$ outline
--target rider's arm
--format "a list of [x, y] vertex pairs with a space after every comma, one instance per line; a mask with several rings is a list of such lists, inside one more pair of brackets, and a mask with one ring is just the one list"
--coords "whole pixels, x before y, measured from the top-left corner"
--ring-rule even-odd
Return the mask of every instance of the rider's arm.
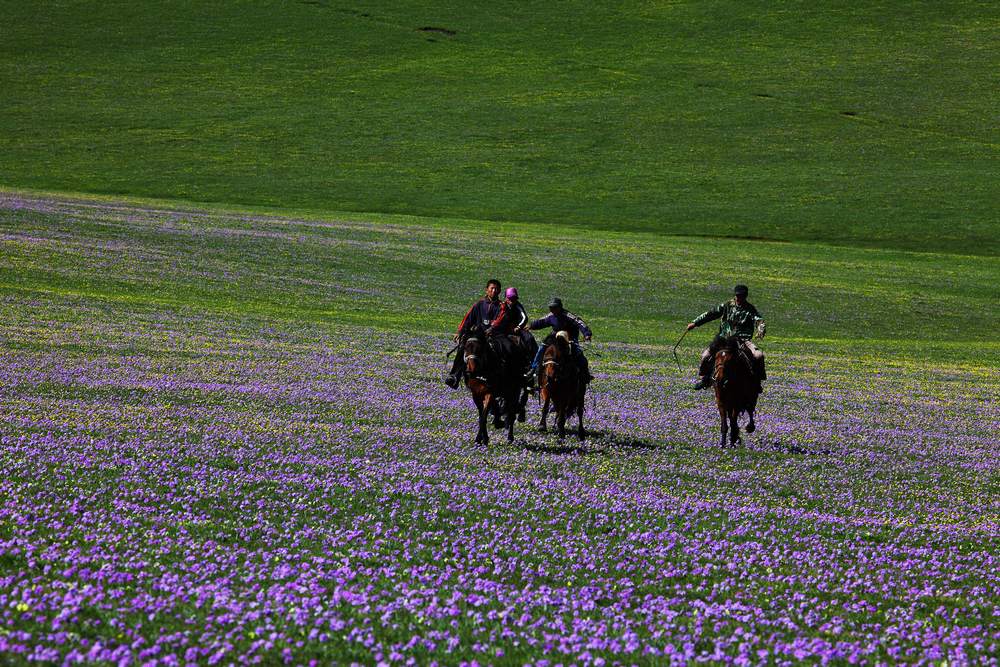
[[592, 333], [590, 329], [586, 323], [578, 316], [572, 313], [568, 313], [569, 317], [573, 319], [573, 320], [577, 325], [581, 334], [582, 334], [584, 338], [588, 340], [592, 337]]
[[718, 306], [705, 312], [697, 317], [693, 322], [695, 327], [700, 326], [705, 323], [720, 318], [724, 313], [726, 304], [724, 302]]
[[503, 303], [500, 308], [500, 311], [497, 317], [491, 322], [490, 327], [492, 329], [499, 329], [508, 316], [509, 310], [507, 304]]
[[466, 330], [470, 323], [469, 324], [470, 317], [477, 308], [478, 302], [468, 309], [455, 335], [456, 339], [460, 337]]
[[517, 309], [520, 315], [519, 320], [515, 326], [515, 328], [519, 328], [524, 327], [528, 320], [526, 312], [524, 308], [519, 303]]
[[549, 314], [548, 316], [534, 320], [526, 328], [530, 330], [535, 330], [542, 329], [553, 325], [550, 320], [553, 316]]
[[758, 338], [763, 338], [766, 332], [766, 324], [763, 318], [755, 306], [751, 306], [753, 317], [753, 322], [755, 329], [755, 333]]

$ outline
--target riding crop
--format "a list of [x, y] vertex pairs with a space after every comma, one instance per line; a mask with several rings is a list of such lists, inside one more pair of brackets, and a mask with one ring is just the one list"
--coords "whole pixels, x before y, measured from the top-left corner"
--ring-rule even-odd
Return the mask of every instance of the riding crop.
[[681, 366], [677, 353], [677, 349], [680, 344], [684, 338], [687, 334], [689, 330], [686, 329], [682, 335], [673, 348], [673, 355], [678, 366], [679, 371], [683, 373], [683, 369]]

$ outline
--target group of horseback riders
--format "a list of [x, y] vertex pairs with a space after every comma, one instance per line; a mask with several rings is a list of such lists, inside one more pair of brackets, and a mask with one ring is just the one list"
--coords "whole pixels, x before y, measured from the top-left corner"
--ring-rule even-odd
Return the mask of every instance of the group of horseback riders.
[[[469, 336], [483, 336], [501, 361], [531, 358], [531, 363], [523, 372], [525, 386], [532, 388], [546, 348], [551, 345], [559, 332], [565, 332], [569, 339], [573, 358], [584, 382], [588, 384], [592, 380], [587, 359], [579, 345], [579, 339], [592, 340], [592, 332], [586, 323], [578, 316], [565, 309], [559, 297], [550, 299], [548, 316], [530, 321], [515, 287], [509, 287], [504, 294], [504, 300], [500, 301], [501, 283], [496, 278], [487, 282], [485, 295], [469, 309], [454, 336], [458, 349]], [[704, 389], [712, 386], [712, 374], [715, 355], [729, 339], [736, 338], [746, 353], [758, 386], [766, 379], [764, 354], [752, 341], [753, 337], [764, 338], [766, 325], [758, 310], [747, 300], [748, 286], [740, 284], [734, 288], [733, 298], [701, 314], [686, 326], [688, 331], [714, 320], [721, 319], [719, 332], [702, 354], [699, 366], [699, 378], [693, 389]], [[458, 387], [464, 372], [463, 355], [457, 354], [445, 382], [452, 388]], [[539, 347], [530, 332], [551, 327], [551, 332]]]
[[[487, 283], [485, 295], [468, 310], [453, 338], [460, 349], [462, 341], [471, 336], [481, 336], [486, 339], [502, 363], [509, 360], [531, 360], [527, 367], [518, 369], [528, 387], [533, 387], [538, 368], [547, 346], [552, 343], [557, 332], [564, 331], [569, 335], [574, 360], [586, 383], [590, 381], [589, 364], [579, 345], [580, 336], [590, 342], [592, 335], [591, 331], [582, 319], [565, 309], [560, 298], [554, 297], [549, 304], [549, 315], [530, 322], [515, 287], [509, 287], [504, 294], [504, 300], [500, 301], [499, 296], [502, 286], [498, 280], [492, 279]], [[445, 381], [448, 386], [457, 389], [464, 371], [462, 355], [456, 354], [452, 367]], [[539, 347], [530, 332], [550, 327], [552, 331]]]

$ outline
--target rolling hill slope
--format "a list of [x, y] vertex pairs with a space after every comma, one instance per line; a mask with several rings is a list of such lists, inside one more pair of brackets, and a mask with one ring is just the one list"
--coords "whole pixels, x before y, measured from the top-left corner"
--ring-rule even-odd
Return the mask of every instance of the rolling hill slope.
[[550, 223], [687, 235], [738, 236], [992, 255], [1000, 250], [997, 164], [1000, 9], [988, 2], [906, 3], [629, 2], [606, 6], [583, 2], [496, 7], [494, 3], [340, 3], [319, 0], [287, 3], [58, 3], [40, 10], [30, 3], [0, 2], [6, 20], [0, 47], [0, 186], [161, 197], [197, 201]]

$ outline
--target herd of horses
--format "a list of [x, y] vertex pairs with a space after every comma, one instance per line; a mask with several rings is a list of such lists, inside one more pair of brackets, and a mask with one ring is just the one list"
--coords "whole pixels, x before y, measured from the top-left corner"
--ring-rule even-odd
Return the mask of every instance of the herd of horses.
[[[510, 352], [507, 357], [477, 330], [458, 345], [464, 355], [464, 378], [478, 412], [477, 444], [489, 444], [488, 422], [492, 414], [494, 428], [506, 428], [507, 442], [513, 442], [515, 421], [526, 421], [525, 410], [530, 391], [524, 375], [535, 352], [525, 348], [521, 339], [508, 348]], [[577, 420], [577, 436], [582, 442], [587, 434], [584, 424], [584, 407], [589, 379], [574, 356], [569, 336], [560, 331], [546, 348], [538, 372], [538, 398], [542, 408], [538, 431], [547, 432], [549, 412], [554, 411], [556, 419], [555, 427], [560, 441], [565, 437], [567, 419], [575, 413]], [[762, 387], [754, 372], [752, 358], [736, 336], [724, 340], [715, 354], [712, 382], [721, 423], [720, 447], [727, 447], [727, 433], [730, 447], [740, 443], [739, 417], [745, 413], [750, 417], [745, 429], [748, 434], [755, 431], [754, 414]]]

